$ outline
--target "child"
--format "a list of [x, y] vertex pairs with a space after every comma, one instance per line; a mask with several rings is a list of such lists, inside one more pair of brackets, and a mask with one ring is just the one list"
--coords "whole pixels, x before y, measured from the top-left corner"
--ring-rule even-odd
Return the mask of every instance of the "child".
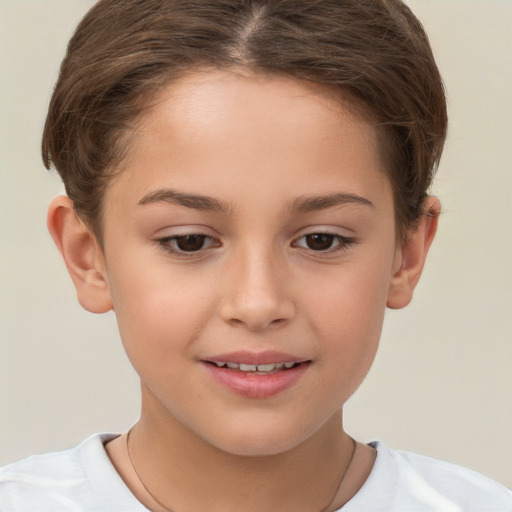
[[427, 193], [447, 132], [443, 86], [421, 25], [400, 1], [182, 0], [102, 0], [88, 13], [71, 41], [51, 103], [43, 139], [45, 165], [53, 164], [62, 176], [69, 197], [56, 197], [48, 211], [48, 227], [64, 258], [83, 308], [98, 313], [114, 309], [125, 349], [141, 379], [142, 409], [140, 421], [126, 434], [95, 435], [70, 451], [34, 457], [4, 468], [0, 474], [0, 510], [247, 511], [512, 511], [510, 491], [466, 469], [374, 444], [356, 443], [343, 429], [342, 407], [364, 378], [377, 350], [385, 307], [402, 308], [410, 301], [436, 228], [440, 204]]

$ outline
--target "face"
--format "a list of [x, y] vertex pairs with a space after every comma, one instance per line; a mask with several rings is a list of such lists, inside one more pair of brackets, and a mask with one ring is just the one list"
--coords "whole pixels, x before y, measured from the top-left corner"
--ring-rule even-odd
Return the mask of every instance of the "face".
[[141, 120], [122, 172], [114, 179], [105, 196], [104, 225], [104, 269], [125, 349], [143, 383], [143, 416], [163, 418], [213, 446], [234, 454], [274, 454], [293, 448], [320, 431], [335, 416], [366, 375], [376, 352], [392, 275], [397, 264], [392, 188], [380, 161], [374, 127], [348, 110], [324, 88], [287, 78], [266, 76], [241, 76], [221, 71], [190, 75], [163, 92], [154, 108]]

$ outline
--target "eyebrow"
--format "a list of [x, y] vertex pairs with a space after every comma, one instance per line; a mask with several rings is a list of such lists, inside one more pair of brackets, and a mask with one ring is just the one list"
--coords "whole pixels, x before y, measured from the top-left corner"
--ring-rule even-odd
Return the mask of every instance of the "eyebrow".
[[[159, 189], [144, 196], [138, 203], [140, 206], [163, 202], [198, 210], [230, 214], [235, 210], [230, 204], [211, 197], [197, 194], [191, 194], [179, 192], [171, 189]], [[289, 208], [293, 213], [306, 213], [320, 210], [347, 204], [358, 204], [374, 208], [373, 203], [366, 198], [355, 194], [345, 193], [333, 193], [324, 195], [311, 195], [301, 196], [292, 201]]]
[[203, 211], [226, 213], [230, 213], [233, 209], [229, 204], [211, 197], [195, 194], [182, 193], [171, 189], [159, 189], [146, 195], [139, 201], [138, 205], [145, 205], [163, 202], [173, 204]]
[[347, 193], [331, 193], [333, 194], [322, 195], [300, 196], [291, 203], [291, 210], [298, 213], [306, 213], [310, 212], [347, 204], [358, 204], [371, 207], [375, 207], [369, 199], [355, 194]]

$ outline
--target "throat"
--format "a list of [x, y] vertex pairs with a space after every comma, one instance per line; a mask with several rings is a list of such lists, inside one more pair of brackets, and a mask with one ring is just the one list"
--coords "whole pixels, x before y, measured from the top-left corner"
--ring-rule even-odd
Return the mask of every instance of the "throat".
[[326, 439], [308, 439], [306, 443], [286, 452], [270, 456], [255, 457], [237, 456], [215, 449], [206, 450], [195, 448], [184, 450], [177, 443], [160, 440], [143, 429], [140, 422], [133, 429], [128, 440], [126, 434], [108, 443], [106, 450], [116, 469], [136, 498], [149, 509], [176, 512], [191, 510], [199, 512], [232, 512], [236, 511], [253, 512], [264, 510], [268, 512], [327, 512], [339, 494], [339, 487], [353, 451], [354, 444], [350, 438], [338, 430], [335, 441], [328, 443]]

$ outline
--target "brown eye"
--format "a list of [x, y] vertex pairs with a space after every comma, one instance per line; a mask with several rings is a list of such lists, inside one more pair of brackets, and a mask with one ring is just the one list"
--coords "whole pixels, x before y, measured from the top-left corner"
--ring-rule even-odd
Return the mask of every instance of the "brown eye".
[[304, 235], [293, 242], [293, 246], [315, 252], [323, 252], [331, 254], [340, 250], [347, 249], [354, 243], [354, 239], [340, 234], [325, 232], [317, 232]]
[[204, 255], [209, 249], [221, 247], [221, 242], [207, 235], [196, 233], [181, 235], [164, 237], [155, 240], [156, 243], [162, 250], [175, 256], [181, 256], [198, 257]]
[[191, 252], [198, 251], [204, 248], [205, 242], [207, 237], [204, 235], [196, 235], [192, 234], [192, 235], [181, 236], [175, 237], [175, 244], [178, 249], [184, 252]]
[[324, 251], [330, 249], [333, 245], [333, 244], [339, 237], [331, 234], [325, 233], [315, 233], [313, 234], [307, 235], [304, 237], [306, 246], [310, 249], [316, 251]]

